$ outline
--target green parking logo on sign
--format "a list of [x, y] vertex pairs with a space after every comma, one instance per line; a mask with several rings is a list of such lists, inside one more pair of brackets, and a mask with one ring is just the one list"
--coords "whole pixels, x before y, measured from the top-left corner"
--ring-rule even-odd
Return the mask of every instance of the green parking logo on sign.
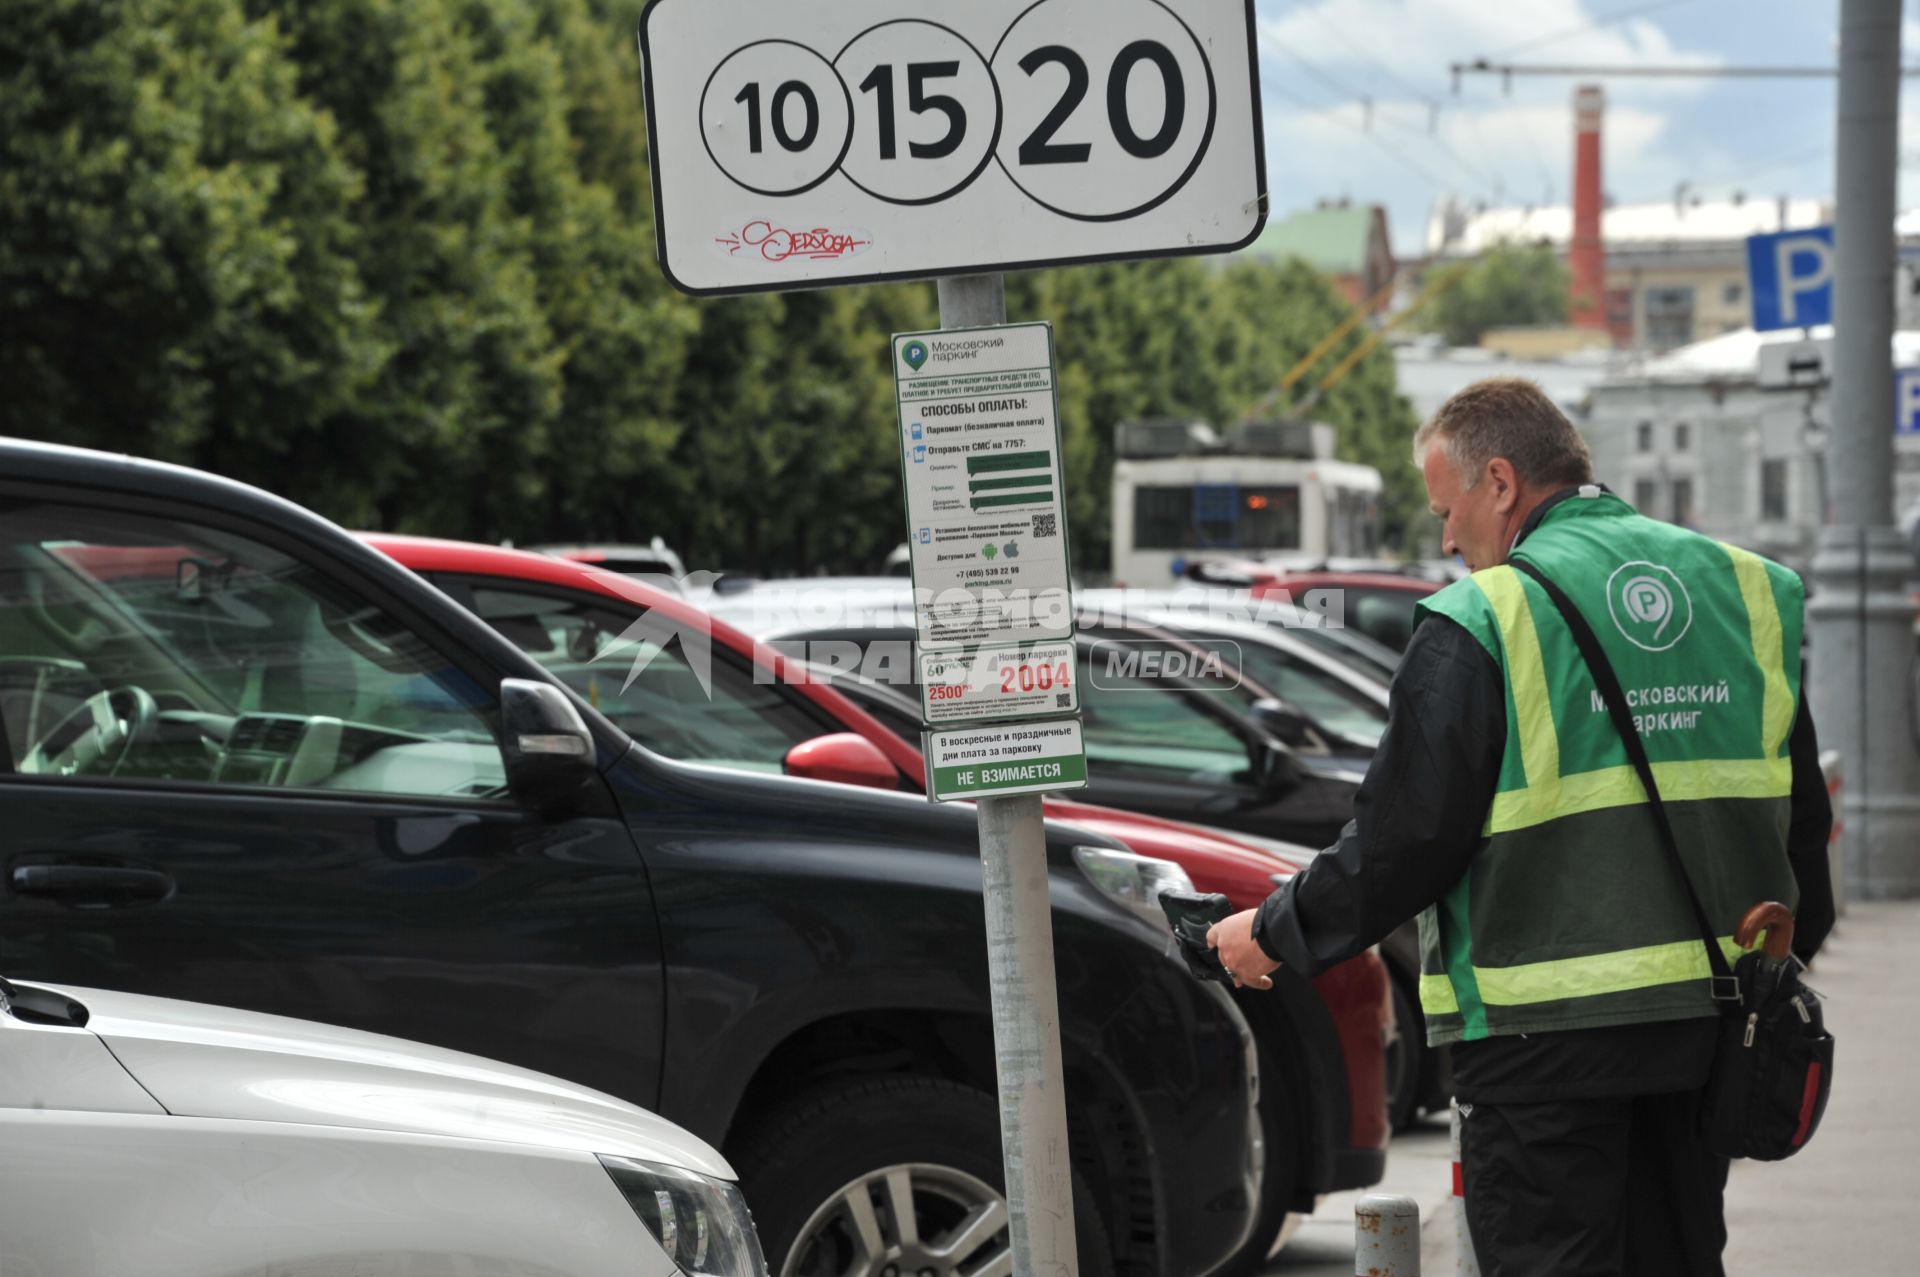
[[1626, 640], [1647, 651], [1658, 652], [1673, 648], [1689, 630], [1693, 616], [1690, 597], [1678, 576], [1666, 567], [1642, 560], [1621, 565], [1608, 580], [1608, 607], [1614, 623]]
[[918, 372], [929, 358], [930, 352], [928, 347], [924, 342], [917, 340], [907, 342], [902, 351], [903, 359], [913, 371]]

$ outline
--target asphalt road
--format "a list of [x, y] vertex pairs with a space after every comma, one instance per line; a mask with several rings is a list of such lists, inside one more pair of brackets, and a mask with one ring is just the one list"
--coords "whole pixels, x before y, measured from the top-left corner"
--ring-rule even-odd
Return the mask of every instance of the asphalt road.
[[[1800, 1277], [1819, 1272], [1888, 1274], [1909, 1271], [1919, 1230], [1913, 1222], [1912, 1187], [1920, 1138], [1920, 1106], [1914, 1091], [1920, 1072], [1920, 902], [1852, 903], [1806, 980], [1826, 999], [1827, 1022], [1837, 1041], [1834, 1089], [1822, 1126], [1806, 1150], [1784, 1164], [1735, 1163], [1728, 1182], [1726, 1271], [1739, 1277]], [[1412, 1196], [1422, 1208], [1424, 1274], [1456, 1272], [1447, 1127], [1443, 1116], [1395, 1138], [1384, 1183], [1369, 1191]], [[1267, 1269], [1268, 1277], [1353, 1277], [1353, 1212], [1359, 1192], [1327, 1197], [1313, 1216], [1300, 1221], [1290, 1242]]]
[[1452, 1243], [1451, 1185], [1452, 1179], [1447, 1120], [1443, 1113], [1396, 1137], [1390, 1148], [1386, 1176], [1380, 1184], [1361, 1192], [1344, 1192], [1326, 1197], [1312, 1216], [1295, 1221], [1295, 1230], [1282, 1251], [1266, 1269], [1270, 1277], [1354, 1277], [1354, 1206], [1363, 1195], [1378, 1193], [1409, 1196], [1419, 1204], [1422, 1218], [1423, 1273], [1445, 1273], [1455, 1266], [1455, 1249]]

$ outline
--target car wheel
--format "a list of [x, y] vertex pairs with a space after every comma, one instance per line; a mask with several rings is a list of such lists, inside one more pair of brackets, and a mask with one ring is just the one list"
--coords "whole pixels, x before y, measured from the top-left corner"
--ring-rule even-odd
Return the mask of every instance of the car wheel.
[[[979, 1091], [940, 1079], [890, 1076], [842, 1084], [807, 1095], [759, 1123], [730, 1154], [754, 1217], [772, 1277], [1012, 1277], [1013, 1264], [996, 1101]], [[1112, 1277], [1111, 1251], [1093, 1195], [1076, 1173], [1072, 1187], [1081, 1277]]]
[[[1301, 1149], [1294, 1119], [1295, 1096], [1284, 1093], [1279, 1081], [1284, 1075], [1264, 1045], [1258, 1045], [1260, 1075], [1263, 1080], [1260, 1112], [1264, 1172], [1254, 1224], [1243, 1247], [1217, 1270], [1216, 1277], [1242, 1277], [1262, 1270], [1277, 1251], [1292, 1201], [1301, 1158]], [[1236, 1001], [1249, 995], [1236, 994]]]
[[1390, 1129], [1397, 1132], [1407, 1129], [1416, 1119], [1423, 1089], [1428, 1050], [1425, 1042], [1424, 1021], [1417, 1003], [1401, 978], [1389, 976], [1396, 1031], [1387, 1046], [1385, 1058], [1387, 1107]]

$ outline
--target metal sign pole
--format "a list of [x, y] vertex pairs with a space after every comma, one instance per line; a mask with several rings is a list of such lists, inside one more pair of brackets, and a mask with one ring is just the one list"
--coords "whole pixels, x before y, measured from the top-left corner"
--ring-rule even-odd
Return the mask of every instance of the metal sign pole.
[[1890, 692], [1905, 687], [1914, 658], [1911, 601], [1904, 586], [1914, 562], [1893, 522], [1894, 425], [1892, 343], [1895, 245], [1887, 229], [1895, 216], [1899, 120], [1901, 8], [1898, 0], [1843, 0], [1841, 26], [1833, 318], [1832, 424], [1828, 476], [1832, 497], [1811, 569], [1815, 587], [1807, 609], [1812, 626], [1812, 702], [1822, 741], [1843, 753], [1849, 778], [1840, 806], [1847, 830], [1849, 895], [1867, 897], [1920, 897], [1920, 754], [1916, 754], [1907, 698]]
[[[1031, 795], [980, 798], [977, 805], [983, 873], [989, 970], [1007, 1196], [1015, 1277], [1078, 1277], [1047, 862], [1041, 796]], [[937, 286], [943, 328], [972, 328], [1006, 323], [1004, 276], [992, 274], [941, 279]]]

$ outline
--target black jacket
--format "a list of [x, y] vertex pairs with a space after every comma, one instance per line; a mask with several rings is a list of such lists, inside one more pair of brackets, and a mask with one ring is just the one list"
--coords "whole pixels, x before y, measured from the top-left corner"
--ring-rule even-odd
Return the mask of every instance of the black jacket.
[[[1386, 731], [1354, 802], [1354, 816], [1336, 844], [1270, 896], [1258, 912], [1253, 935], [1269, 956], [1308, 976], [1361, 953], [1444, 895], [1465, 874], [1477, 847], [1497, 782], [1506, 736], [1506, 692], [1497, 662], [1466, 630], [1445, 617], [1432, 617], [1418, 627], [1392, 683]], [[1812, 958], [1832, 927], [1834, 912], [1828, 845], [1832, 816], [1813, 722], [1803, 695], [1790, 742], [1793, 775], [1788, 853], [1800, 894], [1793, 949], [1803, 960]], [[1665, 1052], [1689, 1059], [1678, 1085], [1689, 1085], [1712, 1046], [1675, 1053], [1674, 1028], [1631, 1025], [1628, 1030], [1585, 1031], [1578, 1040], [1630, 1044], [1619, 1064], [1636, 1079], [1600, 1091], [1666, 1090], [1630, 1065]], [[1456, 1049], [1456, 1076], [1464, 1099], [1480, 1060], [1519, 1049], [1492, 1039]], [[1583, 1047], [1580, 1056], [1591, 1064], [1594, 1052]]]

